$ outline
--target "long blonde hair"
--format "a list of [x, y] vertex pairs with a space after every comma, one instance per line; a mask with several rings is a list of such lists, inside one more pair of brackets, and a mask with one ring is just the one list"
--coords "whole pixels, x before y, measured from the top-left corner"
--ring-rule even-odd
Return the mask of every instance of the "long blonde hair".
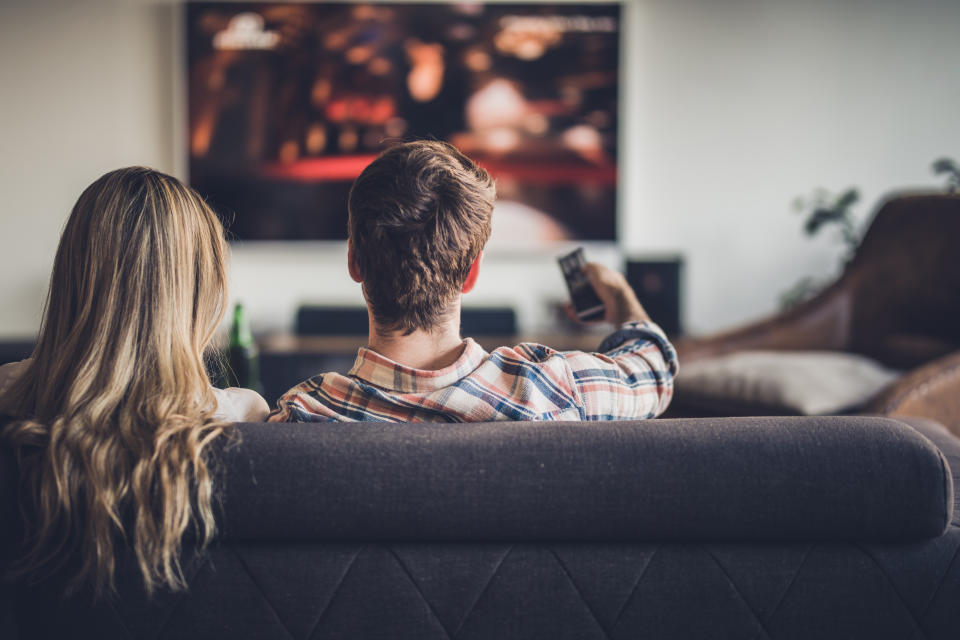
[[211, 472], [205, 459], [205, 448], [228, 427], [212, 418], [216, 408], [203, 357], [225, 312], [227, 248], [220, 221], [199, 196], [176, 179], [148, 168], [132, 167], [109, 172], [87, 188], [74, 206], [61, 238], [55, 260], [44, 317], [31, 362], [0, 399], [0, 411], [15, 418], [3, 432], [3, 439], [17, 449], [26, 496], [24, 511], [27, 529], [24, 553], [13, 571], [23, 577], [38, 580], [71, 568], [70, 589], [90, 582], [98, 595], [113, 591], [117, 552], [124, 543], [132, 545], [148, 594], [162, 585], [175, 589], [186, 587], [180, 560], [181, 540], [192, 525], [202, 546], [210, 541], [215, 529]]

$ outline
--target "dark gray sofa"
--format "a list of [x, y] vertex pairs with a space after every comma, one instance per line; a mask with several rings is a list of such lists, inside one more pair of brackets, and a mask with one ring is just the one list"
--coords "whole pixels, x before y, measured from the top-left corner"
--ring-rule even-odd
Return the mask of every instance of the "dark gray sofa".
[[[225, 444], [217, 454], [223, 497], [220, 538], [205, 556], [188, 559], [189, 592], [145, 600], [130, 561], [121, 563], [118, 598], [94, 604], [86, 593], [62, 600], [55, 584], [5, 586], [0, 638], [31, 638], [518, 638], [953, 639], [960, 638], [960, 511], [954, 508], [953, 480], [960, 467], [960, 442], [935, 423], [864, 417], [661, 420], [631, 423], [510, 423], [463, 425], [387, 425], [383, 424], [239, 425], [240, 443]], [[0, 452], [0, 521], [7, 553], [13, 547], [15, 474], [9, 452]]]

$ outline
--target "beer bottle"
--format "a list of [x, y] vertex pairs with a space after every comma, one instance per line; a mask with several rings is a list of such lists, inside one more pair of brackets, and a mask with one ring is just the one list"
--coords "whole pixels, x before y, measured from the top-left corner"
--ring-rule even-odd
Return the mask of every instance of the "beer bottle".
[[259, 377], [258, 354], [247, 317], [242, 303], [236, 303], [230, 333], [228, 352], [228, 370], [227, 374], [228, 386], [244, 387], [260, 392], [261, 388]]

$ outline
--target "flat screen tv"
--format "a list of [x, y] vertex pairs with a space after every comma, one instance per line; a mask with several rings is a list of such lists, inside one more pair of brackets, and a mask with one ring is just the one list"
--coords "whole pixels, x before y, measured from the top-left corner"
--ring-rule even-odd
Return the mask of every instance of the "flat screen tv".
[[189, 3], [186, 10], [189, 120], [189, 182], [229, 221], [232, 234], [242, 240], [341, 240], [346, 237], [347, 195], [352, 181], [379, 152], [396, 142], [421, 138], [448, 140], [491, 172], [499, 187], [494, 219], [494, 240], [517, 246], [549, 245], [559, 241], [613, 241], [616, 235], [619, 52], [619, 4], [381, 3]]

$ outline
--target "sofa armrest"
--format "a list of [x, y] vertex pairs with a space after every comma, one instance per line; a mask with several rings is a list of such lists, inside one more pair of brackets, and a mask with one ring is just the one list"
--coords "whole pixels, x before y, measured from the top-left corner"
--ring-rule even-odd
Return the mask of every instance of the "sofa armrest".
[[849, 331], [852, 315], [851, 291], [845, 278], [841, 280], [814, 298], [786, 311], [736, 329], [702, 337], [679, 338], [675, 343], [681, 365], [692, 360], [717, 356], [741, 350], [846, 350], [850, 341]]
[[[960, 478], [960, 439], [939, 423], [925, 418], [909, 417], [904, 417], [899, 419], [915, 429], [940, 449], [952, 471], [956, 483]], [[954, 491], [954, 512], [952, 523], [953, 527], [960, 527], [960, 492]]]
[[885, 389], [864, 408], [864, 412], [897, 417], [913, 416], [931, 419], [945, 425], [955, 436], [960, 436], [960, 350], [950, 355], [935, 360], [908, 373]]

